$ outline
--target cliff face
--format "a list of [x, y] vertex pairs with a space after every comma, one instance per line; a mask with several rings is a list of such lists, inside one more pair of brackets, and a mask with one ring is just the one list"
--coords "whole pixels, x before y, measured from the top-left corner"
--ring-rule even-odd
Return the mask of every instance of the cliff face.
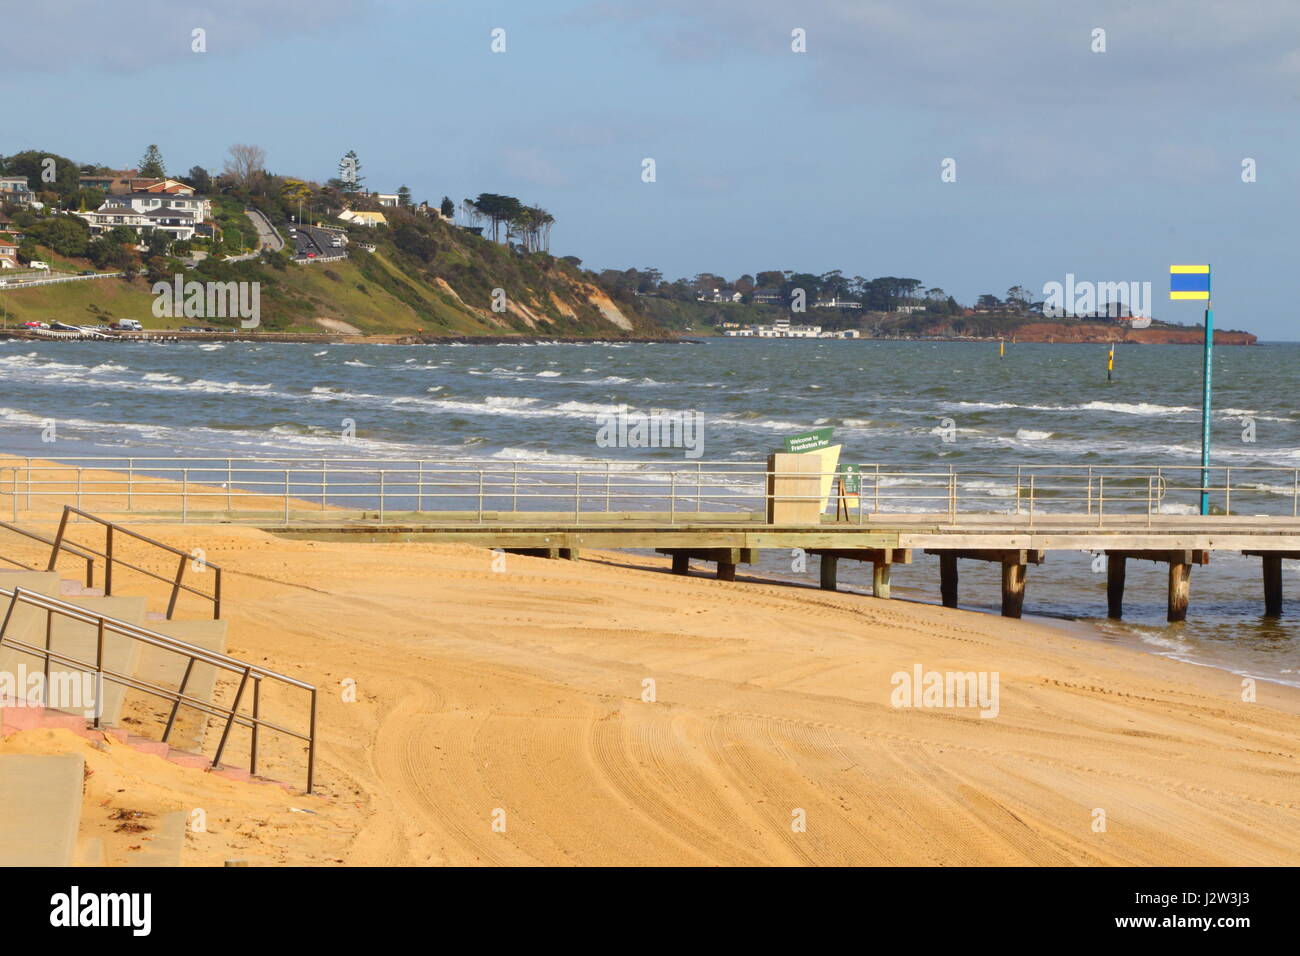
[[[1182, 344], [1201, 344], [1204, 340], [1203, 330], [1195, 328], [1176, 329], [1154, 327], [1137, 330], [1126, 326], [1103, 324], [1036, 322], [1019, 326], [1011, 333], [1018, 342], [1097, 343]], [[1248, 332], [1215, 330], [1214, 343], [1220, 345], [1254, 345], [1258, 337]]]

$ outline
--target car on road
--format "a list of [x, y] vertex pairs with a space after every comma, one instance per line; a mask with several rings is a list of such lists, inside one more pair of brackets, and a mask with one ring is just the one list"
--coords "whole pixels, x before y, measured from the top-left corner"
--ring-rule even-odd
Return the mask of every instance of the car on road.
[[46, 262], [34, 260], [28, 263], [30, 269], [49, 271], [51, 266]]
[[96, 274], [94, 270], [83, 270], [79, 272], [79, 276], [91, 276]]
[[110, 328], [121, 331], [143, 331], [143, 326], [138, 320], [130, 319], [121, 319], [110, 324]]
[[43, 329], [48, 327], [47, 323], [36, 321], [29, 321], [24, 323], [24, 327], [35, 329]]
[[82, 331], [80, 327], [73, 325], [57, 321], [50, 323], [49, 328], [61, 331]]

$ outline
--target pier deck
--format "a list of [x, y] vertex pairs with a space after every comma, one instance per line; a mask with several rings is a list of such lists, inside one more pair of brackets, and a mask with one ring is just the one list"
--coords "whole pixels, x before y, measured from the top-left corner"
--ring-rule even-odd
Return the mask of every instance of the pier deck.
[[810, 525], [783, 525], [719, 514], [677, 515], [671, 523], [656, 515], [630, 512], [584, 517], [531, 513], [389, 516], [383, 525], [360, 519], [341, 522], [323, 515], [319, 525], [261, 525], [268, 532], [291, 538], [384, 542], [433, 541], [467, 543], [504, 551], [574, 559], [583, 549], [652, 550], [673, 556], [675, 573], [688, 573], [690, 560], [716, 562], [721, 579], [734, 579], [736, 565], [756, 562], [758, 551], [801, 549], [820, 558], [822, 588], [835, 589], [838, 560], [871, 562], [875, 596], [889, 597], [889, 569], [895, 563], [910, 563], [914, 553], [938, 556], [943, 604], [957, 607], [958, 560], [990, 561], [1002, 565], [1003, 615], [1020, 617], [1029, 565], [1044, 563], [1051, 552], [1082, 551], [1105, 554], [1108, 562], [1108, 607], [1111, 617], [1121, 617], [1126, 563], [1129, 559], [1160, 562], [1169, 565], [1169, 621], [1185, 620], [1189, 601], [1191, 566], [1208, 563], [1214, 552], [1234, 552], [1262, 558], [1266, 613], [1281, 613], [1281, 560], [1300, 559], [1300, 518], [1280, 516], [1086, 515], [962, 515], [956, 522], [937, 521], [934, 515], [878, 515], [860, 524], [829, 520]]

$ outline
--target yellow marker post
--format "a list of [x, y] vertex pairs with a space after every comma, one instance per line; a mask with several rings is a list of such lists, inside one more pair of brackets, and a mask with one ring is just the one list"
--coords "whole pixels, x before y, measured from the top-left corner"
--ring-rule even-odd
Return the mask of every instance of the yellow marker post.
[[1108, 381], [1112, 381], [1113, 377], [1112, 375], [1114, 366], [1115, 346], [1112, 344], [1109, 351], [1108, 358], [1108, 366], [1107, 370], [1108, 374]]
[[1004, 357], [1005, 353], [1005, 341], [1000, 339], [999, 342], [999, 353], [1000, 357]]

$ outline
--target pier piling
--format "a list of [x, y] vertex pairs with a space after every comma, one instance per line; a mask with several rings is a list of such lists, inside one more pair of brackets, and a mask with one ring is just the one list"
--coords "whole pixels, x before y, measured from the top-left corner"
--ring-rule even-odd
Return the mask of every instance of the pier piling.
[[1117, 554], [1107, 552], [1107, 589], [1108, 617], [1117, 620], [1122, 619], [1123, 613], [1123, 603], [1126, 577], [1127, 557], [1122, 554]]

